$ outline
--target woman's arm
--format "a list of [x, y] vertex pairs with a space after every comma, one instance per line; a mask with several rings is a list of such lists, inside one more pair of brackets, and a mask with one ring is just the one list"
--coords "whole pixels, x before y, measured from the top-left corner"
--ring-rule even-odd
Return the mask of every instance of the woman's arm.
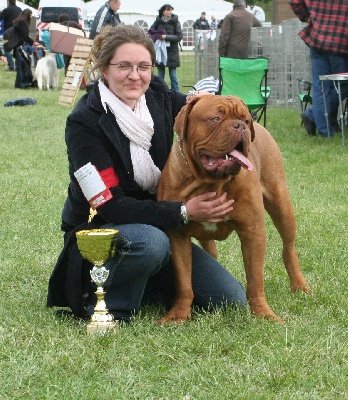
[[[105, 135], [99, 126], [97, 117], [89, 118], [92, 113], [87, 111], [83, 113], [85, 118], [81, 121], [81, 114], [77, 119], [73, 115], [68, 118], [66, 130], [66, 141], [67, 145], [71, 179], [70, 192], [74, 194], [74, 198], [70, 199], [71, 203], [81, 204], [81, 208], [87, 209], [87, 200], [84, 196], [74, 174], [80, 168], [90, 163], [97, 169], [110, 193], [110, 198], [96, 209], [98, 213], [106, 222], [112, 222], [117, 224], [136, 223], [149, 224], [164, 229], [179, 226], [180, 222], [180, 210], [181, 204], [177, 202], [156, 202], [154, 196], [150, 196], [147, 192], [143, 192], [134, 181], [131, 160], [124, 154], [122, 158], [116, 153], [122, 151], [122, 145], [116, 150]], [[125, 146], [122, 152], [128, 154], [128, 150]], [[107, 123], [105, 117], [102, 124]]]

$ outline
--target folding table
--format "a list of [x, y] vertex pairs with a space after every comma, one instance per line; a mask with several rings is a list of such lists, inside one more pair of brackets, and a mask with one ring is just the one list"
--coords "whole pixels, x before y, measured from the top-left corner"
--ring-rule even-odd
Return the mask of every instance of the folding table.
[[329, 121], [327, 109], [326, 102], [324, 87], [324, 81], [332, 81], [337, 92], [339, 97], [339, 113], [341, 129], [342, 137], [342, 142], [343, 146], [345, 145], [344, 130], [344, 120], [342, 103], [341, 92], [341, 81], [348, 81], [348, 72], [343, 73], [334, 74], [326, 75], [320, 75], [319, 78], [322, 84], [322, 90], [324, 102], [325, 114], [328, 134], [328, 138], [330, 139], [329, 128]]

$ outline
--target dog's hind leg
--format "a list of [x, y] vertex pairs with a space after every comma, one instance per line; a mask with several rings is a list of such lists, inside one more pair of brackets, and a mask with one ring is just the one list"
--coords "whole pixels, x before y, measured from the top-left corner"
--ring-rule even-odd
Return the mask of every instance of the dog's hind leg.
[[305, 278], [302, 272], [295, 244], [296, 232], [296, 222], [293, 208], [288, 191], [286, 186], [282, 185], [273, 188], [269, 197], [264, 197], [265, 208], [272, 220], [281, 237], [283, 245], [282, 258], [290, 280], [291, 291], [294, 292], [298, 290], [303, 290], [306, 294], [310, 291]]
[[44, 81], [46, 85], [46, 89], [49, 90], [50, 90], [50, 78], [48, 72], [43, 71], [43, 81]]
[[59, 76], [58, 71], [54, 71], [53, 73], [51, 87], [55, 90], [59, 89], [58, 88], [58, 86]]

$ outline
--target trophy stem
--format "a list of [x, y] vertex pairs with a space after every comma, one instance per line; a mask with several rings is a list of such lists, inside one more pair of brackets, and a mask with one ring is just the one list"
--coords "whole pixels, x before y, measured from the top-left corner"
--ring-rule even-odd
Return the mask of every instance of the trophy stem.
[[91, 272], [91, 276], [94, 282], [98, 285], [95, 293], [97, 298], [97, 302], [94, 309], [94, 313], [91, 317], [91, 322], [87, 326], [87, 333], [91, 335], [95, 333], [103, 334], [110, 330], [114, 330], [117, 326], [116, 322], [113, 320], [113, 316], [109, 313], [104, 299], [105, 297], [105, 293], [102, 286], [106, 279], [105, 274], [102, 280], [98, 280], [97, 277], [100, 278], [99, 273], [107, 271], [107, 276], [109, 272], [102, 267], [95, 265]]

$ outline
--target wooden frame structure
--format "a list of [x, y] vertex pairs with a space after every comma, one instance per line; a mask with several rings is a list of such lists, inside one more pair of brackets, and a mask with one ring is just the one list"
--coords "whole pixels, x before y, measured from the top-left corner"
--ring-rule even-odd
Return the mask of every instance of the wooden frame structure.
[[74, 105], [78, 93], [80, 88], [81, 83], [86, 71], [91, 64], [91, 52], [93, 44], [93, 40], [85, 38], [78, 38], [76, 42], [70, 63], [65, 77], [60, 95], [58, 101], [59, 104], [68, 105]]

